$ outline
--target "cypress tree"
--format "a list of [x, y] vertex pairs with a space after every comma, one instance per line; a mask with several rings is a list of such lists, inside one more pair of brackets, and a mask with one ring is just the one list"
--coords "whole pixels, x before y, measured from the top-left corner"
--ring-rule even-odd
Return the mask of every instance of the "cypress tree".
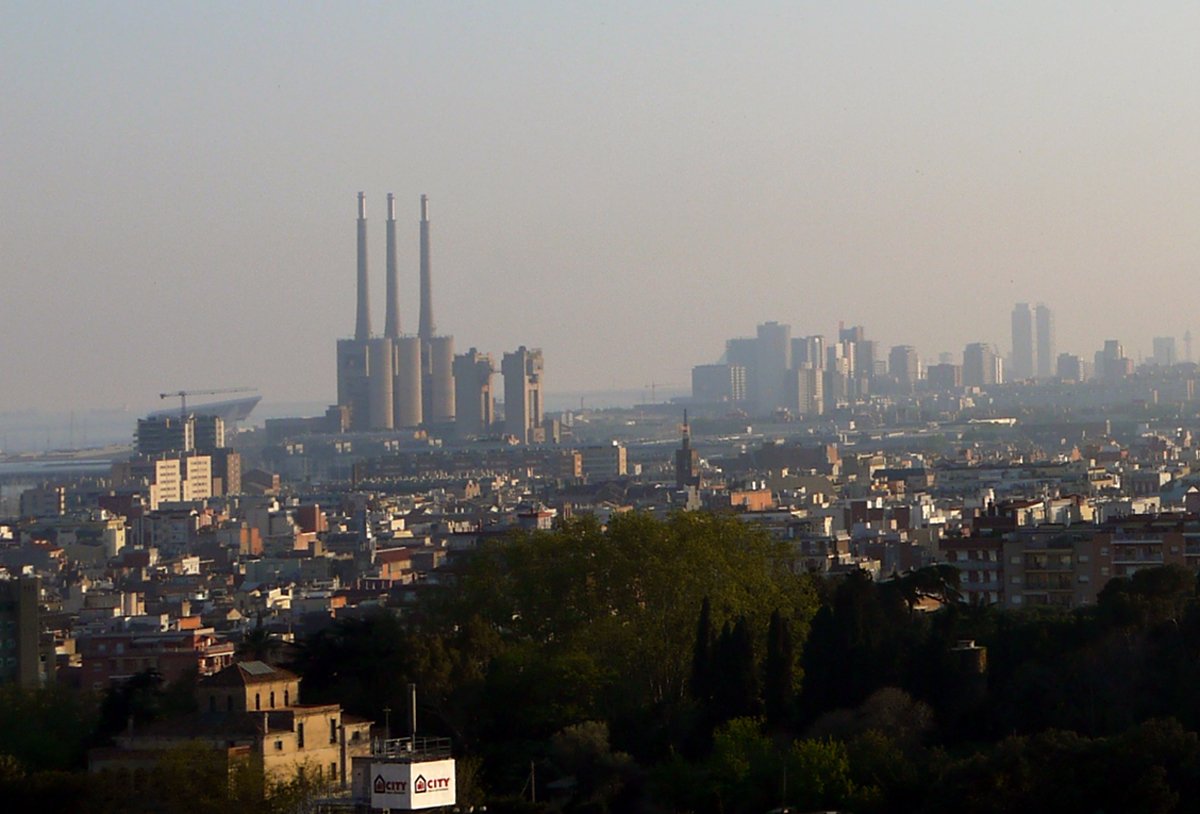
[[703, 707], [712, 700], [713, 638], [710, 600], [706, 595], [703, 600], [697, 624], [696, 635], [693, 653], [691, 677], [689, 685], [692, 698]]
[[765, 715], [768, 725], [777, 728], [785, 725], [790, 721], [793, 704], [793, 645], [790, 630], [780, 611], [776, 609], [770, 617], [767, 640], [767, 648], [764, 666], [763, 697]]

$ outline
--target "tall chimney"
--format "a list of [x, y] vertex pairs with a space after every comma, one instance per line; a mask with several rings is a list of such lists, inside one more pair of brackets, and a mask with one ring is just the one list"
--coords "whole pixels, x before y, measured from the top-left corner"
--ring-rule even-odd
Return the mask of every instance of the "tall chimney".
[[400, 335], [399, 299], [397, 273], [396, 216], [395, 201], [393, 193], [387, 193], [387, 211], [386, 234], [387, 238], [386, 271], [386, 297], [385, 338], [398, 339]]
[[421, 195], [420, 246], [420, 303], [419, 326], [418, 334], [423, 343], [428, 343], [435, 334], [436, 330], [433, 319], [432, 304], [430, 257], [430, 248], [428, 202], [426, 195]]
[[357, 309], [355, 335], [355, 340], [362, 341], [369, 339], [371, 333], [368, 282], [367, 239], [366, 206], [364, 193], [360, 191], [358, 195], [357, 246]]

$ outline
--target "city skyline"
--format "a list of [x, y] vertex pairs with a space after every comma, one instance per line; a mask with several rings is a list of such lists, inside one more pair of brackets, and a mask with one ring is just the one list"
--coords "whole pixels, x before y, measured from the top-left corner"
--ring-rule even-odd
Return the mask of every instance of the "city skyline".
[[[79, 7], [70, 17], [32, 4], [6, 8], [0, 62], [10, 81], [0, 92], [8, 160], [0, 171], [0, 262], [14, 316], [0, 328], [6, 371], [0, 410], [146, 405], [163, 389], [254, 384], [269, 401], [334, 402], [331, 339], [343, 336], [355, 304], [344, 201], [358, 189], [369, 189], [376, 213], [388, 188], [404, 201], [426, 192], [437, 202], [439, 321], [453, 330], [459, 348], [543, 347], [560, 391], [687, 387], [690, 367], [714, 361], [725, 339], [775, 319], [799, 334], [830, 334], [838, 321], [864, 325], [883, 347], [912, 344], [928, 361], [980, 340], [1008, 352], [1011, 303], [1045, 301], [1054, 308], [1057, 349], [1089, 358], [1108, 338], [1120, 338], [1130, 357], [1151, 357], [1154, 337], [1183, 337], [1189, 324], [1197, 147], [1188, 136], [1200, 122], [1200, 58], [1190, 44], [1200, 12], [1183, 6], [1124, 11], [1086, 6], [892, 9], [755, 7], [754, 11], [633, 6], [571, 11], [529, 3], [455, 10], [412, 5], [342, 17], [288, 6]], [[402, 279], [411, 280], [418, 239], [404, 205], [398, 239]], [[1150, 321], [1127, 304], [1148, 278], [1162, 294]], [[401, 325], [417, 326], [416, 292], [406, 283], [400, 293]]]

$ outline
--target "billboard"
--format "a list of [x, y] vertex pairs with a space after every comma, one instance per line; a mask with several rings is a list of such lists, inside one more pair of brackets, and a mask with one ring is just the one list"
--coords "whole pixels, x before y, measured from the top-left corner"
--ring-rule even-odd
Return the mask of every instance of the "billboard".
[[407, 810], [415, 810], [454, 805], [456, 801], [455, 763], [452, 759], [408, 763], [392, 762], [372, 762], [370, 772], [371, 808]]

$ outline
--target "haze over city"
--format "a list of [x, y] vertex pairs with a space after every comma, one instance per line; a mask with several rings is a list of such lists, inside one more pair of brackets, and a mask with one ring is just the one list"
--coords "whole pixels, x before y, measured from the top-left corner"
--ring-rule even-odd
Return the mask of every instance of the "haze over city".
[[0, 325], [4, 378], [0, 410], [149, 405], [163, 389], [253, 385], [270, 401], [334, 402], [335, 338], [351, 335], [355, 312], [355, 194], [367, 192], [376, 328], [382, 328], [384, 198], [397, 194], [403, 330], [416, 331], [418, 198], [431, 197], [438, 328], [456, 336], [458, 349], [544, 348], [548, 391], [687, 389], [691, 366], [717, 360], [727, 337], [750, 334], [767, 319], [790, 323], [797, 334], [835, 334], [838, 321], [862, 325], [884, 345], [912, 343], [929, 359], [980, 340], [1007, 350], [1012, 303], [1046, 301], [1056, 309], [1058, 348], [1088, 357], [1108, 338], [1121, 338], [1131, 357], [1150, 354], [1151, 336], [1185, 334], [1194, 297], [1200, 114], [1200, 9], [1191, 4], [1124, 5], [1014, 3], [992, 8], [936, 3], [909, 6], [757, 4], [698, 9], [682, 4], [402, 4], [349, 9], [285, 4], [119, 4], [58, 6], [10, 1], [0, 12], [0, 144], [0, 259], [10, 317]]

